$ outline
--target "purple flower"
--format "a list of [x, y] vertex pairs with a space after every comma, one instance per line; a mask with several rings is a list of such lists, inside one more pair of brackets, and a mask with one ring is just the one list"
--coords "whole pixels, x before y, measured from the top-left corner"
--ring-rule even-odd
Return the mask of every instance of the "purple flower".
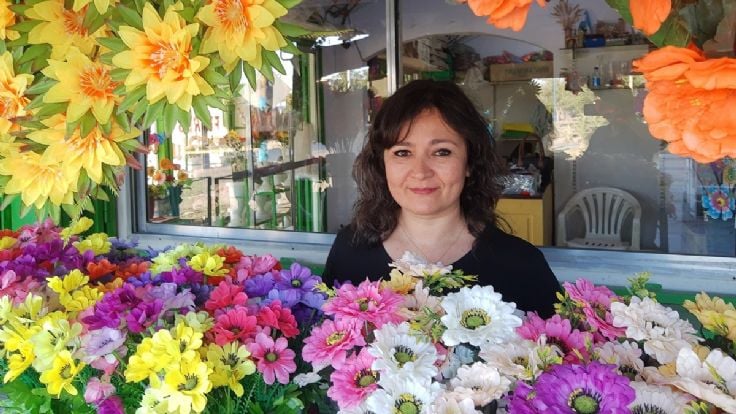
[[175, 268], [170, 271], [163, 272], [160, 274], [162, 281], [179, 284], [185, 284], [204, 283], [204, 277], [202, 273], [193, 269], [187, 265], [184, 258], [184, 264], [177, 268]]
[[635, 391], [629, 384], [629, 379], [617, 373], [615, 365], [608, 365], [594, 362], [588, 365], [557, 365], [541, 375], [534, 385], [533, 389], [523, 386], [518, 386], [513, 397], [510, 402], [510, 412], [517, 413], [542, 413], [546, 412], [565, 413], [579, 413], [616, 414], [629, 412], [628, 406], [635, 400]]
[[276, 277], [276, 287], [280, 290], [295, 290], [300, 296], [305, 293], [312, 291], [317, 284], [321, 282], [321, 277], [312, 274], [310, 269], [297, 263], [293, 263], [289, 270], [282, 270]]
[[275, 288], [268, 292], [267, 296], [264, 300], [261, 305], [265, 306], [275, 301], [280, 301], [283, 307], [290, 308], [296, 305], [300, 300], [300, 292], [294, 289], [280, 290]]
[[98, 405], [97, 410], [97, 414], [125, 414], [122, 401], [118, 396], [111, 396]]
[[104, 357], [111, 354], [121, 346], [123, 345], [126, 339], [126, 335], [121, 331], [117, 329], [105, 327], [95, 330], [91, 330], [82, 336], [82, 348], [84, 352], [83, 362], [90, 363], [100, 357]]
[[190, 286], [191, 292], [195, 297], [194, 302], [196, 307], [199, 308], [203, 307], [205, 303], [209, 298], [211, 291], [214, 287], [207, 284], [201, 283], [197, 283]]
[[123, 286], [105, 295], [95, 306], [92, 314], [83, 318], [83, 322], [88, 325], [89, 329], [100, 329], [103, 327], [118, 328], [122, 317], [125, 312], [136, 307], [142, 301], [136, 294], [134, 286], [127, 282]]
[[245, 286], [244, 284], [245, 291], [249, 298], [261, 297], [265, 297], [273, 288], [275, 284], [274, 275], [270, 272], [260, 275], [256, 276], [245, 281]]
[[157, 299], [152, 302], [144, 302], [140, 303], [126, 315], [126, 320], [129, 330], [134, 333], [140, 333], [156, 322], [163, 309], [163, 302], [161, 299]]
[[116, 237], [112, 237], [108, 239], [110, 240], [112, 247], [112, 249], [121, 250], [134, 249], [138, 245], [138, 241], [134, 238], [131, 238], [129, 241], [121, 240]]
[[312, 308], [320, 310], [327, 298], [327, 295], [324, 293], [316, 291], [312, 291], [310, 292], [306, 292], [301, 298], [300, 303]]
[[129, 283], [136, 287], [141, 287], [149, 285], [159, 285], [162, 281], [161, 275], [152, 276], [151, 271], [147, 271], [137, 276], [132, 276], [125, 281]]

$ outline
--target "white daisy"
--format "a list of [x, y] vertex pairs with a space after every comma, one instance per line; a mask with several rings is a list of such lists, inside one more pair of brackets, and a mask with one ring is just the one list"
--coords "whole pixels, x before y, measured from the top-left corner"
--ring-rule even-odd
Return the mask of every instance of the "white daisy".
[[613, 326], [626, 328], [626, 336], [637, 341], [644, 341], [644, 351], [655, 358], [658, 362], [665, 364], [674, 361], [680, 349], [697, 343], [699, 339], [696, 335], [696, 331], [690, 323], [680, 318], [678, 312], [662, 305], [649, 298], [632, 297], [631, 302], [628, 306], [620, 302], [611, 303], [611, 312], [613, 316]]
[[692, 399], [691, 397], [684, 393], [678, 392], [667, 386], [653, 385], [638, 381], [631, 381], [630, 386], [635, 389], [636, 399], [628, 406], [633, 413], [650, 413], [679, 414], [685, 412], [685, 408]]
[[517, 306], [513, 303], [503, 302], [501, 294], [495, 292], [492, 286], [477, 286], [463, 288], [458, 292], [449, 294], [442, 300], [442, 306], [446, 313], [441, 320], [447, 328], [442, 337], [442, 342], [449, 346], [465, 343], [478, 346], [486, 342], [502, 343], [516, 336], [515, 329], [522, 325], [522, 319], [513, 314]]
[[598, 360], [603, 363], [616, 365], [618, 370], [621, 374], [626, 376], [631, 380], [641, 380], [644, 367], [644, 363], [641, 358], [642, 352], [637, 343], [632, 341], [626, 341], [621, 343], [611, 342], [606, 342], [602, 345], [594, 350]]
[[487, 364], [498, 369], [501, 375], [520, 380], [533, 380], [549, 365], [559, 363], [564, 355], [557, 346], [546, 345], [546, 336], [542, 335], [537, 342], [520, 338], [501, 344], [487, 344], [482, 346], [479, 355]]
[[368, 408], [367, 402], [364, 402], [359, 405], [351, 408], [348, 408], [340, 410], [339, 410], [337, 414], [376, 414]]
[[452, 270], [452, 265], [445, 266], [440, 262], [434, 263], [430, 263], [424, 258], [409, 251], [405, 251], [402, 257], [394, 262], [390, 263], [389, 266], [397, 269], [405, 274], [417, 277], [422, 277], [426, 275], [443, 274], [449, 274]]
[[736, 399], [732, 396], [736, 394], [736, 360], [724, 354], [718, 349], [712, 350], [703, 362], [693, 349], [688, 347], [680, 350], [676, 360], [677, 377], [669, 378], [671, 384], [695, 396], [700, 399], [711, 403], [728, 412], [736, 412]]
[[434, 414], [481, 414], [481, 412], [475, 409], [475, 404], [471, 399], [467, 398], [460, 400], [455, 399], [457, 396], [450, 393], [443, 393], [437, 398], [432, 406], [431, 412]]
[[372, 369], [381, 371], [382, 376], [399, 376], [421, 380], [429, 380], [438, 373], [435, 364], [438, 358], [437, 351], [433, 344], [426, 340], [421, 333], [410, 332], [410, 326], [406, 321], [399, 325], [387, 324], [375, 331], [375, 341], [370, 345], [369, 353], [376, 358], [372, 365]]
[[301, 387], [304, 387], [310, 384], [315, 383], [321, 380], [321, 376], [315, 372], [307, 372], [309, 373], [304, 373], [296, 375], [293, 379], [293, 382]]
[[455, 394], [464, 397], [457, 399], [471, 398], [476, 406], [484, 406], [488, 404], [492, 401], [499, 398], [510, 389], [511, 382], [508, 378], [502, 377], [497, 369], [479, 361], [471, 365], [459, 368], [457, 377], [451, 379], [450, 383]]
[[440, 386], [438, 383], [429, 381], [420, 381], [416, 378], [402, 378], [396, 377], [383, 378], [378, 382], [383, 388], [378, 389], [368, 397], [367, 402], [368, 409], [375, 413], [404, 413], [427, 414], [433, 413], [431, 406], [440, 391]]

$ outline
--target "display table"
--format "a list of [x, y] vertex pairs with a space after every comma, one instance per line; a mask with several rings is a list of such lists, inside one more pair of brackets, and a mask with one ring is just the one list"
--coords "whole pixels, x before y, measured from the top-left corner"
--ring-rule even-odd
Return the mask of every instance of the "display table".
[[554, 221], [553, 194], [553, 185], [548, 185], [543, 194], [533, 196], [503, 195], [499, 201], [496, 210], [501, 220], [499, 224], [502, 229], [537, 246], [552, 246]]

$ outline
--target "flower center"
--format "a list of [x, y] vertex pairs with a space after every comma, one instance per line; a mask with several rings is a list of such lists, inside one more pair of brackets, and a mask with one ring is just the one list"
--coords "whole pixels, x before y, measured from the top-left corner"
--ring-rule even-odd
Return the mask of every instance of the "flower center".
[[71, 368], [70, 364], [65, 364], [61, 369], [59, 374], [62, 378], [66, 380], [72, 378]]
[[577, 414], [595, 414], [599, 412], [600, 405], [599, 404], [601, 398], [595, 395], [590, 395], [587, 391], [580, 389], [576, 389], [570, 396], [568, 399], [568, 406]]
[[265, 359], [269, 362], [274, 362], [278, 359], [278, 355], [277, 354], [273, 352], [270, 352], [265, 355]]
[[526, 366], [528, 362], [528, 358], [522, 356], [518, 356], [514, 358], [513, 357], [512, 362], [515, 364], [523, 366]]
[[63, 13], [64, 22], [64, 26], [67, 33], [72, 35], [76, 34], [84, 37], [88, 36], [88, 31], [86, 27], [84, 27], [84, 19], [87, 8], [85, 5], [80, 11], [76, 13], [71, 10], [65, 9]]
[[491, 321], [491, 319], [487, 312], [482, 309], [477, 308], [473, 308], [465, 311], [463, 313], [460, 321], [462, 326], [468, 329], [474, 330], [483, 326], [488, 325]]
[[198, 384], [198, 377], [194, 374], [186, 374], [185, 377], [185, 381], [184, 383], [179, 385], [178, 387], [178, 391], [190, 391], [196, 388]]
[[237, 366], [240, 361], [239, 357], [236, 354], [232, 353], [228, 353], [228, 354], [224, 356], [221, 358], [221, 362], [225, 365], [232, 367]]
[[332, 346], [342, 341], [345, 336], [345, 332], [341, 331], [336, 331], [329, 335], [325, 341], [327, 345]]
[[293, 287], [297, 287], [297, 288], [302, 286], [302, 284], [301, 280], [297, 279], [293, 279], [291, 282], [291, 286]]
[[179, 349], [181, 354], [182, 353], [187, 349], [188, 343], [183, 339], [181, 339], [179, 345]]
[[364, 388], [372, 385], [376, 383], [378, 379], [376, 372], [368, 369], [362, 369], [354, 376], [355, 384], [361, 388]]
[[417, 414], [421, 412], [423, 404], [414, 395], [407, 393], [402, 393], [394, 402], [394, 407], [393, 414]]
[[357, 303], [358, 303], [360, 311], [366, 312], [369, 308], [369, 305], [372, 301], [375, 305], [375, 302], [367, 298], [360, 298], [362, 299], [358, 299]]
[[650, 404], [640, 404], [631, 408], [632, 414], [668, 414], [665, 410], [657, 406]]
[[176, 74], [175, 79], [180, 79], [189, 68], [189, 60], [188, 58], [190, 47], [183, 48], [172, 42], [167, 43], [163, 42], [152, 45], [154, 50], [150, 55], [151, 67], [156, 75], [162, 80], [170, 70]]
[[219, 0], [215, 6], [215, 12], [218, 18], [218, 19], [227, 31], [236, 32], [245, 32], [248, 27], [248, 21], [246, 13], [240, 0]]
[[620, 365], [619, 368], [620, 373], [628, 378], [632, 381], [635, 380], [636, 376], [638, 375], [638, 371], [632, 366], [628, 365]]
[[112, 81], [108, 69], [102, 65], [97, 64], [86, 68], [80, 77], [80, 86], [84, 94], [91, 97], [102, 98], [112, 96], [114, 90], [117, 86], [116, 82]]
[[401, 367], [408, 362], [412, 362], [416, 360], [416, 355], [412, 349], [402, 345], [400, 345], [394, 348], [394, 358], [398, 363], [400, 368]]

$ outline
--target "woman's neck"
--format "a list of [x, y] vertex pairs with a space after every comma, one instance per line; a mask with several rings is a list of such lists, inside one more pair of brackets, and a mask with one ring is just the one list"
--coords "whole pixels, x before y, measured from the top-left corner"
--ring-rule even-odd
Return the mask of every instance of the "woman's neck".
[[403, 212], [400, 214], [397, 226], [410, 235], [415, 242], [422, 241], [422, 244], [429, 244], [455, 236], [460, 229], [467, 228], [467, 225], [459, 210], [454, 212], [440, 216], [426, 217], [422, 216], [418, 216]]

